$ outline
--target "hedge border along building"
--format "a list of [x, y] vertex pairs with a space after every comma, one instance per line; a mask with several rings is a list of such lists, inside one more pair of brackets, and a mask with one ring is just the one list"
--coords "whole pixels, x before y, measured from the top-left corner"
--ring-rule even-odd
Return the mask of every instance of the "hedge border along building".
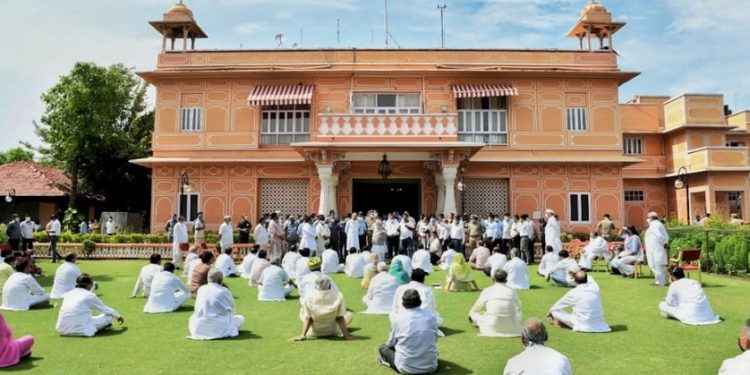
[[[626, 24], [615, 21], [603, 5], [593, 2], [585, 7], [567, 36], [577, 40], [577, 50], [432, 49], [335, 49], [195, 50], [195, 40], [207, 37], [182, 1], [151, 24], [164, 38], [156, 69], [138, 74], [156, 88], [156, 116], [151, 157], [132, 161], [153, 169], [151, 231], [159, 232], [172, 213], [179, 212], [191, 219], [197, 211], [204, 211], [209, 229], [215, 230], [226, 213], [236, 220], [244, 213], [255, 223], [259, 214], [276, 210], [287, 213], [388, 209], [395, 203], [415, 212], [526, 213], [537, 217], [546, 207], [556, 210], [565, 231], [588, 231], [607, 212], [616, 222], [644, 226], [647, 211], [686, 219], [707, 212], [726, 217], [734, 211], [747, 218], [749, 112], [726, 116], [722, 95], [686, 94], [679, 97], [637, 96], [620, 104], [619, 87], [639, 74], [619, 69], [612, 36]], [[680, 167], [687, 167], [691, 204], [687, 213], [685, 190], [673, 187]], [[384, 181], [377, 172], [385, 155], [392, 173]]]

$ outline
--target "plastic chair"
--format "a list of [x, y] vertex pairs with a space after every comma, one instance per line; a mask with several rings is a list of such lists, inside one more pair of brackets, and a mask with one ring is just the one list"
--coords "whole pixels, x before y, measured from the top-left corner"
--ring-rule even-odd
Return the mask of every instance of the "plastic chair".
[[689, 278], [690, 271], [697, 271], [698, 273], [699, 280], [702, 284], [701, 267], [701, 249], [684, 249], [679, 252], [678, 257], [670, 260], [670, 264], [682, 268], [687, 274]]

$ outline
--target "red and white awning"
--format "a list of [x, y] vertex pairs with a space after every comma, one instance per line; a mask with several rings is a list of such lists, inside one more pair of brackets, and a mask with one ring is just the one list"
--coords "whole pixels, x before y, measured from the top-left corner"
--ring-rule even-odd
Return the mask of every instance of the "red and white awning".
[[284, 105], [292, 105], [311, 104], [313, 89], [313, 85], [307, 85], [300, 84], [296, 85], [260, 85], [255, 87], [248, 98], [249, 104], [253, 106]]
[[455, 98], [484, 97], [513, 96], [519, 95], [517, 88], [512, 85], [506, 84], [459, 84], [451, 86]]

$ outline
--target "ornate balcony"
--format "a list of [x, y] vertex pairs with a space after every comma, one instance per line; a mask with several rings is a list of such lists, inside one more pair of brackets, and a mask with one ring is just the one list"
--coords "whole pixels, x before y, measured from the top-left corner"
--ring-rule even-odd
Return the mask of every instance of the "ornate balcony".
[[718, 170], [730, 168], [741, 168], [748, 167], [748, 148], [716, 147], [704, 147], [688, 151], [688, 164], [692, 170]]
[[375, 139], [386, 140], [433, 141], [457, 141], [457, 114], [439, 114], [401, 114], [395, 115], [351, 114], [325, 114], [319, 115], [319, 124], [316, 136], [318, 140], [332, 140], [367, 141]]

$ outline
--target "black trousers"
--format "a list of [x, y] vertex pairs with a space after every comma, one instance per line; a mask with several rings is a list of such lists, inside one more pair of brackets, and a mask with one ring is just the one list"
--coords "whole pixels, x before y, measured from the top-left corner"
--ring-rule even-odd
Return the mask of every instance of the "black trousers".
[[49, 251], [51, 255], [53, 263], [57, 262], [57, 258], [61, 258], [57, 251], [57, 244], [59, 237], [60, 236], [49, 236], [50, 243], [49, 244]]
[[395, 236], [388, 236], [387, 239], [387, 254], [389, 258], [391, 258], [396, 255], [398, 254], [399, 244], [399, 236], [397, 235]]
[[21, 240], [20, 238], [16, 239], [9, 239], [8, 242], [11, 247], [12, 251], [16, 251], [20, 250], [20, 246]]
[[521, 236], [520, 241], [520, 250], [522, 258], [526, 261], [527, 264], [532, 264], [534, 261], [534, 254], [533, 241], [527, 236]]
[[21, 250], [25, 251], [28, 250], [33, 250], [33, 245], [34, 239], [32, 238], [23, 238], [22, 241]]
[[398, 369], [395, 364], [395, 348], [390, 347], [386, 345], [382, 345], [379, 349], [379, 352], [381, 360], [389, 364], [392, 369], [397, 372], [400, 373]]

